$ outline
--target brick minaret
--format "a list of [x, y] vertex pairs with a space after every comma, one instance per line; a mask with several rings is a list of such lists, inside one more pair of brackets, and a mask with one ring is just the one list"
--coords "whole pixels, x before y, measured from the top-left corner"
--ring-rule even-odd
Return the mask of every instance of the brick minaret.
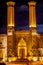
[[15, 23], [14, 22], [14, 8], [15, 2], [9, 1], [11, 2], [7, 2], [7, 53], [8, 57], [13, 57], [14, 55], [14, 46], [13, 48], [14, 44], [14, 42], [13, 38], [14, 40], [13, 36]]
[[29, 6], [29, 27], [36, 27], [36, 2], [28, 2]]
[[[36, 2], [32, 1], [27, 3], [29, 4], [29, 24], [31, 36], [31, 51], [32, 49], [33, 55], [38, 55], [36, 54], [37, 52], [36, 53], [38, 47], [37, 45], [37, 40], [36, 42], [37, 38], [37, 37], [36, 24]], [[36, 51], [33, 52], [34, 49]], [[31, 53], [31, 55], [32, 55], [32, 54]]]

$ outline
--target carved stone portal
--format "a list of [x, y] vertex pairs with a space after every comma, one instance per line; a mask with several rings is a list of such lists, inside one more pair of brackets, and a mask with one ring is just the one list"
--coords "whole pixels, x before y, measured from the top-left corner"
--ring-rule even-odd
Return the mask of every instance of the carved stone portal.
[[26, 58], [27, 54], [27, 48], [25, 40], [22, 38], [21, 38], [18, 44], [18, 58], [22, 58], [20, 59]]

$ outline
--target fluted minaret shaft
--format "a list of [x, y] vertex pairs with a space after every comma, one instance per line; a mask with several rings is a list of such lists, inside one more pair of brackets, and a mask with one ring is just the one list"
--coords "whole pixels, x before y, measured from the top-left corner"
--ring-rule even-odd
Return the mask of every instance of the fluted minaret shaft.
[[14, 19], [14, 8], [15, 2], [7, 2], [7, 7], [8, 5], [7, 10], [7, 26], [15, 26]]
[[36, 10], [35, 5], [36, 7], [36, 2], [28, 2], [29, 6], [29, 27], [36, 27]]

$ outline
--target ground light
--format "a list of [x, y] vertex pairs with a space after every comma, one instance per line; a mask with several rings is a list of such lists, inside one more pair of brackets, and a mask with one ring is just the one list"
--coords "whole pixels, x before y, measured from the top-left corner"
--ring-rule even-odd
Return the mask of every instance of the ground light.
[[38, 57], [33, 57], [32, 61], [33, 60], [34, 61], [38, 61]]
[[8, 60], [9, 62], [14, 61], [16, 61], [17, 57], [9, 57]]
[[39, 57], [39, 60], [42, 61], [43, 61], [43, 57]]
[[32, 60], [32, 56], [28, 57], [28, 60], [31, 61]]

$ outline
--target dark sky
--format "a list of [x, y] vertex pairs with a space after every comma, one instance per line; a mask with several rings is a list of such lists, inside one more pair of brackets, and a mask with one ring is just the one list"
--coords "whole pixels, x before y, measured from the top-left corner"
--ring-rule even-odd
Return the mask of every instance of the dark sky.
[[[29, 29], [28, 24], [29, 16], [28, 13], [29, 15], [28, 10], [28, 6], [27, 2], [31, 0], [24, 0], [24, 2], [21, 1], [21, 2], [18, 0], [12, 0], [16, 2], [15, 9], [15, 19], [16, 25], [15, 29], [19, 30], [20, 29]], [[7, 1], [3, 0], [3, 3], [2, 0], [0, 0], [0, 33], [6, 33], [7, 21], [7, 7], [6, 2], [9, 1], [11, 0], [5, 0]], [[43, 33], [43, 1], [41, 0], [37, 1], [39, 0], [37, 0], [36, 11], [36, 15], [37, 29], [38, 34], [39, 33]]]

